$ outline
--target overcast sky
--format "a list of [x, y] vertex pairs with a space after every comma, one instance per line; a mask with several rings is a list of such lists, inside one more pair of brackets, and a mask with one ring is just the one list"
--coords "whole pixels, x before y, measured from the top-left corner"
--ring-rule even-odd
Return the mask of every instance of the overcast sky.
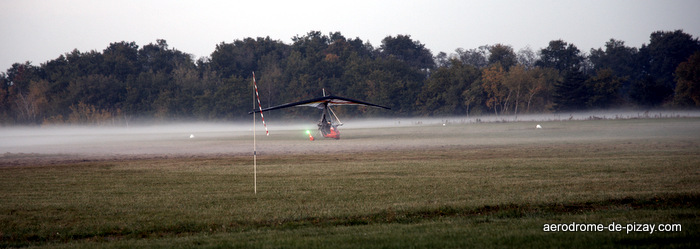
[[212, 54], [217, 44], [250, 37], [269, 37], [291, 45], [291, 37], [304, 35], [313, 30], [320, 31], [324, 34], [339, 31], [347, 38], [358, 37], [378, 47], [384, 37], [405, 34], [422, 43], [435, 54], [439, 52], [453, 53], [456, 48], [472, 49], [483, 45], [500, 43], [513, 46], [515, 51], [529, 45], [535, 51], [547, 46], [549, 41], [559, 39], [572, 43], [584, 52], [601, 47], [611, 38], [625, 41], [628, 46], [638, 47], [649, 42], [649, 34], [659, 30], [669, 31], [680, 29], [696, 38], [700, 36], [700, 1], [696, 0], [609, 0], [495, 1], [491, 0], [471, 1], [412, 0], [386, 1], [369, 0], [315, 1], [298, 0], [294, 1], [254, 0], [247, 1], [209, 0], [183, 1], [151, 0], [1, 0], [0, 5], [0, 72], [4, 72], [15, 62], [31, 61], [33, 65], [38, 65], [75, 49], [84, 52], [92, 50], [102, 51], [112, 42], [135, 41], [140, 47], [164, 38], [171, 47], [193, 55], [195, 59]]

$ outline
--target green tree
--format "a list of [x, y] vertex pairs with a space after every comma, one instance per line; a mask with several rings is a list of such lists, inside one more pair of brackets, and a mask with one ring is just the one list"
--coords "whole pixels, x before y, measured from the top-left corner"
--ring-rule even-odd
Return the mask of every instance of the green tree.
[[262, 68], [260, 60], [267, 56], [276, 59], [282, 60], [288, 53], [288, 46], [279, 41], [272, 40], [268, 37], [258, 37], [257, 39], [247, 38], [229, 43], [222, 42], [216, 46], [215, 50], [211, 55], [210, 65], [212, 70], [217, 71], [223, 79], [235, 76], [242, 78], [250, 77], [253, 71], [257, 71]]
[[[392, 110], [393, 114], [406, 116], [414, 113], [419, 91], [423, 86], [424, 80], [424, 75], [421, 70], [410, 66], [406, 63], [390, 56], [389, 58], [379, 58], [373, 61], [369, 61], [369, 68], [370, 74], [365, 77], [364, 85], [357, 86], [359, 89], [365, 86], [367, 90], [362, 95], [351, 95], [360, 99], [364, 98], [368, 101], [389, 106]], [[373, 108], [363, 108], [362, 114], [366, 113], [371, 115], [376, 113], [380, 113], [386, 115], [385, 111]]]
[[690, 35], [685, 33], [680, 29], [675, 31], [660, 31], [652, 33], [650, 37], [650, 41], [649, 45], [643, 45], [641, 50], [646, 50], [648, 56], [644, 62], [649, 64], [649, 73], [655, 78], [660, 80], [664, 85], [673, 86], [674, 76], [673, 74], [680, 63], [685, 61], [693, 54], [700, 49], [700, 43], [697, 38], [694, 38]]
[[485, 45], [476, 49], [472, 49], [466, 50], [459, 48], [455, 50], [460, 61], [465, 64], [470, 65], [479, 69], [482, 69], [489, 65], [487, 58], [489, 53], [490, 47], [491, 46]]
[[660, 105], [665, 101], [669, 101], [673, 99], [673, 93], [676, 87], [675, 84], [674, 72], [680, 63], [687, 60], [691, 55], [700, 49], [700, 42], [696, 39], [680, 30], [674, 31], [658, 31], [651, 34], [650, 39], [650, 43], [641, 47], [639, 54], [638, 59], [642, 64], [642, 77], [638, 80], [634, 82], [631, 96], [638, 104], [648, 106], [656, 106]]
[[255, 41], [251, 38], [243, 40], [237, 40], [232, 43], [223, 43], [216, 45], [215, 51], [211, 55], [211, 63], [212, 69], [220, 73], [220, 78], [228, 78], [234, 76], [240, 77], [249, 75], [257, 69], [255, 57]]
[[31, 65], [31, 62], [28, 61], [24, 63], [14, 63], [11, 68], [8, 69], [6, 74], [7, 84], [13, 88], [17, 91], [27, 92], [31, 81], [41, 80], [44, 73], [42, 69], [38, 67]]
[[231, 78], [224, 80], [221, 88], [220, 86], [214, 94], [211, 104], [210, 118], [221, 119], [243, 119], [249, 117], [246, 112], [251, 109], [253, 88], [252, 83], [252, 77], [248, 78], [231, 77]]
[[625, 77], [629, 78], [635, 75], [639, 68], [639, 64], [636, 59], [638, 50], [635, 48], [625, 46], [624, 41], [610, 39], [605, 45], [605, 51], [601, 48], [596, 49], [592, 49], [589, 58], [593, 64], [595, 71], [606, 69], [611, 69], [614, 75], [618, 77]]
[[433, 115], [460, 115], [468, 113], [473, 106], [478, 102], [478, 96], [474, 96], [475, 92], [469, 92], [470, 88], [474, 87], [480, 76], [479, 70], [456, 59], [452, 59], [450, 63], [451, 67], [441, 67], [436, 70], [427, 81], [423, 89], [421, 98], [423, 103], [422, 108], [422, 113]]
[[15, 117], [10, 113], [12, 104], [8, 97], [10, 97], [9, 92], [10, 84], [5, 72], [0, 72], [0, 124], [9, 124], [13, 122]]
[[645, 107], [653, 107], [661, 105], [665, 101], [671, 96], [672, 92], [663, 82], [650, 75], [646, 75], [644, 78], [637, 80], [633, 81], [631, 87], [630, 94], [630, 98], [634, 100], [638, 105]]
[[68, 100], [72, 100], [69, 106], [81, 102], [87, 105], [93, 106], [98, 109], [112, 110], [116, 110], [123, 101], [126, 93], [124, 85], [124, 82], [117, 80], [115, 76], [106, 76], [98, 74], [89, 75], [72, 79], [65, 91], [65, 96]]
[[154, 113], [154, 102], [158, 97], [161, 91], [165, 91], [172, 90], [171, 81], [169, 75], [162, 72], [155, 72], [149, 71], [147, 72], [142, 72], [132, 79], [127, 81], [124, 88], [125, 92], [124, 105], [123, 109], [126, 114], [140, 116], [152, 116]]
[[567, 70], [569, 71], [564, 71], [562, 79], [555, 83], [553, 97], [555, 111], [576, 111], [585, 109], [590, 98], [590, 91], [588, 87], [586, 75], [583, 72], [575, 70]]
[[562, 40], [554, 40], [549, 42], [548, 47], [541, 49], [539, 54], [540, 58], [535, 64], [536, 66], [543, 67], [554, 68], [561, 72], [566, 71], [578, 71], [582, 69], [583, 65], [584, 57], [576, 46], [567, 43]]
[[174, 69], [176, 65], [183, 64], [194, 64], [189, 54], [184, 53], [175, 49], [169, 49], [166, 40], [158, 39], [155, 44], [151, 43], [142, 47], [142, 48], [138, 50], [138, 58], [141, 71], [151, 71], [162, 72], [169, 74]]
[[431, 51], [418, 41], [414, 41], [409, 35], [399, 35], [395, 37], [388, 36], [383, 39], [379, 50], [383, 56], [393, 56], [398, 59], [407, 63], [411, 66], [421, 69], [435, 69], [435, 63]]
[[488, 59], [489, 66], [496, 63], [500, 63], [505, 70], [509, 71], [511, 67], [517, 64], [517, 57], [512, 47], [507, 45], [498, 44], [490, 46]]
[[104, 75], [110, 75], [121, 81], [124, 81], [131, 76], [136, 75], [141, 71], [138, 60], [138, 45], [134, 42], [127, 42], [124, 41], [116, 43], [111, 43], [110, 46], [103, 51], [103, 58], [104, 58], [102, 71]]
[[484, 89], [480, 79], [477, 78], [468, 88], [463, 91], [462, 96], [464, 101], [464, 105], [466, 108], [466, 114], [467, 116], [475, 114], [476, 115], [486, 113], [487, 109], [484, 104], [486, 100]]
[[596, 75], [590, 78], [587, 83], [590, 90], [590, 98], [588, 99], [587, 106], [593, 108], [597, 108], [601, 109], [608, 108], [620, 102], [619, 90], [621, 86], [621, 79], [615, 76], [612, 69], [601, 69], [596, 71]]
[[624, 41], [610, 39], [605, 45], [605, 50], [600, 48], [596, 49], [591, 49], [591, 53], [589, 59], [593, 65], [594, 71], [599, 72], [602, 70], [608, 69], [612, 70], [612, 76], [616, 77], [620, 82], [619, 89], [619, 100], [624, 101], [629, 101], [629, 97], [632, 85], [632, 82], [640, 80], [643, 75], [640, 71], [642, 70], [642, 63], [640, 63], [638, 59], [640, 56], [637, 48], [629, 47], [625, 46]]

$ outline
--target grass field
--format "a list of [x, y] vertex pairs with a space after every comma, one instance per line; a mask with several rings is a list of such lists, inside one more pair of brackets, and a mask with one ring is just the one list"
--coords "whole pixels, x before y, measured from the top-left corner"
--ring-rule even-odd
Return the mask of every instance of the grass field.
[[[253, 193], [252, 156], [230, 155], [177, 156], [104, 160], [37, 162], [0, 166], [0, 247], [101, 248], [191, 248], [257, 247], [262, 248], [388, 248], [435, 247], [439, 248], [488, 247], [544, 248], [581, 247], [611, 248], [628, 247], [700, 247], [700, 119], [597, 120], [540, 123], [545, 129], [534, 129], [535, 122], [412, 126], [384, 129], [343, 129], [343, 139], [307, 142], [294, 131], [281, 132], [260, 141], [257, 194]], [[543, 232], [545, 224], [574, 224], [622, 224], [680, 224], [681, 231], [660, 232], [622, 231]], [[266, 152], [266, 148], [312, 146], [326, 148], [321, 155], [291, 149], [282, 153]], [[21, 161], [24, 155], [6, 153], [4, 157], [16, 157]], [[230, 138], [234, 144], [246, 138]], [[342, 149], [350, 145], [368, 148]]]

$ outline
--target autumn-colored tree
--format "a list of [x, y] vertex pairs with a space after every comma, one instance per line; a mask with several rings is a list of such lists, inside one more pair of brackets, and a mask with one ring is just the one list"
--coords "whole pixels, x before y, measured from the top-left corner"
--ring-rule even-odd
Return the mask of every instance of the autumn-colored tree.
[[526, 112], [530, 113], [533, 109], [537, 112], [544, 112], [549, 111], [549, 109], [552, 105], [551, 99], [554, 83], [558, 81], [560, 76], [556, 69], [548, 68], [536, 68], [527, 72], [532, 77], [532, 81], [527, 81], [525, 85], [527, 101], [527, 105]]
[[111, 123], [113, 120], [113, 115], [111, 111], [96, 108], [94, 105], [86, 104], [82, 102], [70, 106], [71, 112], [68, 118], [68, 123], [75, 124], [88, 124], [105, 125]]
[[48, 81], [43, 80], [33, 81], [30, 82], [28, 92], [18, 91], [15, 101], [20, 119], [35, 123], [43, 119], [42, 115], [44, 110], [48, 105], [47, 95], [48, 87]]
[[700, 106], [700, 50], [689, 57], [687, 61], [680, 63], [676, 70], [676, 79], [677, 83], [675, 91], [675, 96], [674, 101], [675, 105], [684, 107], [695, 106]]
[[486, 106], [492, 109], [496, 115], [507, 111], [507, 105], [512, 92], [509, 88], [505, 86], [506, 73], [500, 63], [496, 63], [486, 68], [482, 71], [482, 85], [487, 95]]
[[[0, 72], [0, 121], [1, 125], [51, 123], [92, 122], [107, 114], [124, 121], [142, 118], [218, 120], [235, 120], [245, 118], [251, 107], [252, 71], [256, 73], [262, 106], [266, 107], [321, 96], [324, 88], [328, 93], [390, 106], [391, 112], [370, 108], [338, 108], [338, 112], [347, 117], [381, 115], [405, 116], [420, 115], [468, 115], [478, 113], [513, 114], [612, 107], [631, 103], [652, 107], [670, 103], [683, 107], [697, 106], [697, 56], [688, 61], [688, 57], [700, 49], [698, 39], [679, 31], [652, 33], [648, 44], [639, 49], [628, 47], [622, 41], [610, 39], [603, 48], [591, 50], [590, 55], [583, 54], [573, 45], [560, 40], [551, 41], [546, 48], [536, 51], [526, 48], [515, 54], [510, 46], [498, 44], [469, 49], [457, 49], [454, 54], [440, 53], [435, 57], [425, 46], [408, 35], [388, 36], [376, 47], [358, 38], [348, 39], [339, 32], [324, 34], [318, 31], [312, 31], [304, 35], [294, 37], [292, 45], [266, 38], [246, 38], [218, 44], [211, 55], [194, 60], [191, 55], [169, 47], [165, 40], [159, 39], [142, 47], [133, 42], [112, 42], [106, 49], [81, 52], [76, 49], [35, 67], [31, 62], [13, 64], [6, 72]], [[271, 114], [304, 118], [313, 117], [314, 109], [295, 108]], [[78, 116], [87, 112], [100, 114], [89, 118]]]
[[525, 95], [525, 86], [534, 85], [532, 84], [533, 78], [528, 73], [523, 66], [519, 65], [517, 66], [511, 67], [510, 71], [508, 72], [504, 82], [504, 85], [514, 94], [512, 102], [514, 100], [513, 114], [517, 116], [522, 99]]

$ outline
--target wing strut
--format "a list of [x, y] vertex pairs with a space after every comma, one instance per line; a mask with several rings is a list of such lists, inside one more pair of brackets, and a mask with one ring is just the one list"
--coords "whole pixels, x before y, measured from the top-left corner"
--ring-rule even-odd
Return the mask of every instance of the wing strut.
[[338, 126], [342, 126], [343, 124], [339, 119], [337, 115], [335, 113], [330, 107], [331, 106], [326, 107], [328, 108], [330, 112], [337, 121], [338, 122]]

